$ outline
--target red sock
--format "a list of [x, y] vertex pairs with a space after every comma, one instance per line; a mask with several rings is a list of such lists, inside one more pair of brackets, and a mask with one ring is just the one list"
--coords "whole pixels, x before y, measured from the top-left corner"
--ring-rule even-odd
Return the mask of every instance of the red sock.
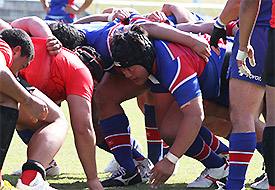
[[32, 182], [30, 181], [33, 181], [36, 176], [38, 172], [39, 171], [31, 170], [27, 170], [23, 172], [21, 178], [23, 184], [28, 185]]
[[269, 185], [269, 190], [275, 190], [275, 186], [273, 186]]
[[1, 171], [3, 170], [0, 170], [0, 181], [2, 181], [2, 176]]

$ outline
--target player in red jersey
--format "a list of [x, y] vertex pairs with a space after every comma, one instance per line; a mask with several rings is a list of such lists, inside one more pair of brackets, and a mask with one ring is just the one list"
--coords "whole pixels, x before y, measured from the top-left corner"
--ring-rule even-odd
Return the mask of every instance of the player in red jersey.
[[[37, 55], [31, 63], [29, 67], [18, 74], [29, 83], [42, 91], [56, 103], [60, 103], [65, 99], [68, 103], [70, 113], [71, 123], [73, 129], [77, 151], [87, 177], [88, 186], [92, 189], [103, 189], [97, 177], [95, 157], [95, 136], [91, 118], [92, 110], [92, 103], [91, 105], [93, 91], [94, 81], [91, 74], [94, 64], [100, 68], [99, 58], [92, 55], [92, 51], [88, 52], [89, 60], [85, 58], [87, 63], [91, 64], [86, 66], [73, 52], [63, 48], [60, 51], [55, 57], [48, 54], [47, 50], [45, 37], [52, 36], [51, 32], [47, 25], [40, 19], [35, 20], [36, 24], [32, 23], [27, 24], [26, 20], [19, 19], [11, 23], [11, 27], [18, 27], [23, 29], [30, 34], [35, 35], [35, 32], [40, 31], [35, 26], [44, 28], [45, 33], [39, 35], [43, 38], [32, 37], [36, 54]], [[18, 129], [30, 128], [23, 120], [20, 126], [18, 124]], [[39, 22], [44, 23], [44, 25], [39, 25]], [[87, 52], [84, 47], [83, 52]], [[90, 67], [90, 70], [86, 67]]]
[[[44, 168], [60, 148], [65, 138], [68, 127], [68, 124], [62, 110], [58, 108], [55, 104], [38, 90], [27, 85], [21, 80], [18, 81], [29, 91], [22, 89], [22, 86], [15, 83], [16, 80], [8, 81], [7, 77], [11, 73], [6, 73], [6, 77], [1, 80], [1, 131], [1, 169], [12, 137], [15, 126], [23, 115], [25, 115], [25, 119], [33, 125], [36, 132], [28, 148], [28, 161], [23, 166], [25, 174], [20, 179], [17, 185], [19, 185], [21, 181], [27, 181], [31, 179], [36, 183], [39, 181], [39, 187], [35, 187], [33, 188], [48, 189], [52, 189], [43, 179], [45, 170]], [[13, 73], [13, 77], [17, 75], [18, 71], [27, 68], [34, 55], [34, 49], [30, 38], [23, 30], [17, 29], [7, 29], [1, 31], [1, 54], [2, 61], [8, 63], [7, 65]], [[13, 188], [6, 182], [2, 182], [1, 178], [1, 188]], [[6, 71], [4, 67], [2, 67], [1, 76], [4, 76]], [[58, 135], [51, 133], [56, 130], [60, 131]], [[54, 145], [50, 144], [49, 141], [54, 139]], [[20, 103], [19, 112], [18, 109], [17, 101]], [[29, 115], [33, 116], [31, 121]], [[22, 190], [27, 188], [18, 188]], [[17, 84], [16, 88], [12, 87]], [[2, 119], [2, 118], [6, 118], [7, 120]]]

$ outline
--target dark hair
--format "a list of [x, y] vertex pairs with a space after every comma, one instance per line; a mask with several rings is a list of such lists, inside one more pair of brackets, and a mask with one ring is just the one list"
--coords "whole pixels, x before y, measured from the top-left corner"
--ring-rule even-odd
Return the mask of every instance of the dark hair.
[[148, 72], [150, 75], [152, 72], [153, 66], [155, 58], [155, 49], [154, 44], [148, 39], [147, 34], [140, 26], [134, 25], [131, 29], [130, 31], [123, 33], [119, 33], [114, 35], [112, 40], [111, 47], [112, 56], [114, 61], [114, 65], [120, 68], [125, 68], [130, 67], [134, 65], [140, 65], [144, 67]]
[[94, 79], [100, 82], [104, 74], [104, 70], [103, 69], [101, 55], [93, 48], [89, 46], [78, 46], [74, 51], [74, 52], [82, 61], [88, 68], [90, 71]]
[[63, 47], [67, 48], [68, 49], [73, 50], [78, 46], [83, 46], [87, 45], [87, 41], [85, 35], [80, 31], [71, 25], [65, 23], [59, 22], [53, 22], [55, 23], [51, 23], [49, 26], [54, 36], [62, 43]]
[[21, 48], [21, 55], [22, 57], [27, 56], [31, 61], [34, 57], [35, 51], [34, 52], [34, 47], [31, 39], [27, 33], [24, 30], [16, 28], [11, 28], [13, 29], [5, 29], [1, 31], [0, 32], [0, 38], [6, 42], [11, 48], [15, 48], [16, 46], [20, 46]]

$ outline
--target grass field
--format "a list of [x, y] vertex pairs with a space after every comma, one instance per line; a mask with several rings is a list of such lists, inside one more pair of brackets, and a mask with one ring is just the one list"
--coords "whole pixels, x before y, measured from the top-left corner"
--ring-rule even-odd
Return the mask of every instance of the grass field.
[[[74, 142], [72, 132], [70, 129], [64, 144], [55, 159], [56, 159], [61, 169], [62, 173], [60, 176], [47, 178], [47, 181], [52, 184], [53, 187], [60, 189], [86, 189], [87, 187], [84, 173], [77, 156], [74, 146]], [[195, 179], [200, 173], [204, 169], [203, 165], [196, 161], [187, 157], [183, 157], [180, 161], [180, 166], [177, 174], [171, 177], [164, 186], [159, 189], [176, 189], [174, 190], [186, 189], [186, 185]], [[18, 178], [10, 175], [12, 171], [21, 167], [26, 160], [26, 146], [22, 143], [17, 134], [15, 134], [4, 165], [3, 171], [3, 178], [9, 180], [12, 184], [16, 184]], [[140, 141], [143, 146], [145, 157], [147, 154], [147, 150], [145, 137], [144, 120], [142, 114], [137, 107], [135, 98], [124, 103], [123, 106], [130, 121], [132, 136]], [[246, 185], [248, 189], [250, 184], [252, 183], [255, 177], [259, 176], [262, 172], [262, 163], [263, 161], [260, 155], [256, 152], [253, 157], [246, 176]], [[101, 181], [107, 178], [107, 174], [104, 173], [104, 169], [108, 162], [112, 160], [112, 155], [103, 151], [97, 148], [97, 159], [98, 175]], [[132, 189], [145, 190], [151, 188], [147, 183], [138, 185], [121, 188], [109, 188], [112, 189]], [[68, 115], [67, 105], [63, 102], [62, 108], [67, 115]], [[215, 189], [213, 186], [211, 189]]]
[[[53, 178], [47, 178], [47, 181], [54, 187], [58, 189], [87, 189], [85, 176], [77, 155], [74, 145], [72, 130], [70, 129], [64, 144], [55, 158], [60, 166], [62, 173], [61, 175]], [[173, 189], [187, 189], [186, 185], [195, 179], [204, 168], [199, 162], [187, 157], [183, 157], [180, 161], [180, 166], [177, 174], [171, 177], [164, 186], [159, 189]], [[16, 133], [15, 134], [4, 164], [4, 167], [2, 172], [3, 178], [8, 180], [15, 185], [18, 178], [10, 175], [12, 171], [21, 167], [26, 160], [26, 145], [23, 144]], [[145, 135], [144, 120], [143, 116], [137, 107], [135, 98], [124, 103], [123, 106], [130, 121], [132, 136], [140, 141], [143, 146], [145, 156], [147, 156], [147, 151]], [[246, 179], [246, 186], [248, 190], [255, 177], [259, 176], [262, 172], [262, 166], [263, 160], [259, 153], [255, 152], [248, 169]], [[108, 162], [112, 160], [112, 155], [109, 154], [97, 148], [97, 159], [98, 175], [101, 181], [107, 178], [107, 174], [104, 173], [104, 169]], [[151, 189], [147, 183], [138, 185], [121, 188], [109, 188], [112, 189], [135, 189], [142, 190]], [[149, 12], [160, 9], [163, 3], [160, 3], [160, 7], [134, 7], [143, 14]], [[201, 13], [213, 16], [217, 16], [221, 10], [203, 9]], [[225, 3], [227, 0], [201, 0], [201, 3]], [[66, 103], [62, 103], [62, 108], [68, 117], [68, 112]], [[191, 3], [194, 0], [177, 0], [177, 2]], [[89, 10], [91, 13], [95, 13], [95, 6], [92, 5]], [[108, 6], [100, 6], [101, 11], [102, 10], [113, 5]], [[150, 1], [163, 2], [168, 2], [159, 0], [152, 0]], [[148, 0], [143, 0], [145, 4]], [[227, 144], [229, 142], [223, 141]], [[195, 9], [190, 11], [196, 11]], [[211, 189], [215, 189], [213, 186]]]

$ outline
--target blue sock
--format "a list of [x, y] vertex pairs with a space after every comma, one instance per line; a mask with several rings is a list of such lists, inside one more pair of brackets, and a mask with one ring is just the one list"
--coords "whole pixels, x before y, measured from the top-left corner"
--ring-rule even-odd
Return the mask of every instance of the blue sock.
[[202, 137], [208, 146], [217, 154], [225, 152], [228, 152], [229, 150], [229, 148], [216, 137], [209, 129], [203, 126], [202, 126], [199, 132], [199, 133]]
[[130, 133], [128, 129], [129, 123], [127, 116], [123, 113], [108, 118], [100, 121], [100, 125], [102, 132], [109, 147], [119, 164], [127, 170], [131, 172], [135, 172], [136, 170], [135, 163], [134, 165], [132, 151], [130, 139]]
[[28, 145], [29, 142], [31, 138], [35, 132], [34, 131], [29, 129], [27, 129], [20, 131], [16, 130], [19, 136], [26, 145]]
[[228, 180], [226, 184], [226, 189], [240, 189], [244, 186], [244, 182], [247, 169], [249, 163], [254, 152], [256, 145], [256, 143], [257, 139], [255, 131], [250, 133], [232, 133], [230, 139], [229, 161], [229, 173]]
[[154, 106], [150, 106], [145, 104], [144, 106], [145, 108], [145, 120], [146, 132], [148, 151], [148, 158], [152, 161], [154, 165], [159, 161], [163, 159], [163, 142], [158, 131], [158, 129], [156, 126], [155, 112], [155, 108]]
[[199, 135], [198, 135], [193, 143], [186, 152], [185, 155], [186, 155], [195, 159], [196, 159], [202, 163], [207, 168], [218, 168], [225, 164], [224, 163], [226, 161], [221, 158], [212, 150], [210, 148], [205, 142], [201, 136]]

